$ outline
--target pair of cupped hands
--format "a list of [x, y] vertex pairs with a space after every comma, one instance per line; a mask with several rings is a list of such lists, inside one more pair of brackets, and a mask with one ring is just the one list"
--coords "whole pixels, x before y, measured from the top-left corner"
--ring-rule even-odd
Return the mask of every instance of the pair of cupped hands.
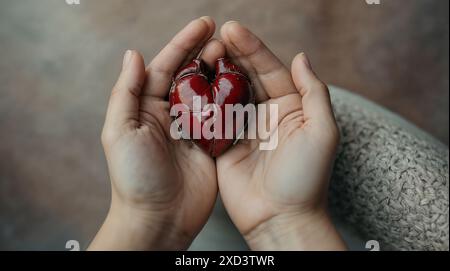
[[[102, 135], [102, 140], [107, 160], [112, 186], [112, 197], [110, 209], [104, 223], [88, 248], [94, 250], [186, 250], [208, 220], [219, 193], [230, 217], [251, 248], [257, 250], [323, 250], [345, 249], [344, 244], [329, 217], [327, 210], [327, 189], [339, 137], [327, 87], [316, 76], [305, 54], [295, 56], [290, 70], [269, 50], [259, 38], [237, 22], [232, 21], [224, 24], [220, 30], [221, 40], [212, 39], [215, 29], [215, 22], [209, 17], [202, 17], [191, 22], [173, 38], [146, 67], [142, 56], [137, 51], [127, 51], [124, 57], [122, 70], [118, 80], [112, 91]], [[166, 99], [174, 74], [179, 67], [197, 57], [201, 51], [200, 58], [212, 68], [216, 59], [226, 56], [245, 69], [252, 81], [257, 103], [278, 104], [278, 147], [271, 151], [259, 150], [259, 140], [241, 140], [232, 148], [215, 160], [189, 141], [173, 140], [170, 134], [169, 104]]]

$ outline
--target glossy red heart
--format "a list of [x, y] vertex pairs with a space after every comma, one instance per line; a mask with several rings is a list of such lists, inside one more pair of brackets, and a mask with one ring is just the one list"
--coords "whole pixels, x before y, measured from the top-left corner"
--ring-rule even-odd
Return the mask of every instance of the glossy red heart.
[[[198, 59], [194, 59], [191, 63], [183, 67], [175, 74], [171, 90], [169, 96], [169, 102], [171, 107], [177, 104], [185, 104], [190, 122], [189, 138], [212, 157], [216, 157], [222, 154], [233, 145], [237, 138], [244, 130], [247, 124], [248, 118], [243, 119], [243, 123], [239, 118], [234, 117], [233, 120], [228, 120], [229, 123], [225, 123], [225, 105], [229, 104], [232, 105], [240, 104], [244, 106], [250, 103], [254, 103], [254, 94], [252, 90], [251, 83], [249, 79], [237, 65], [231, 63], [228, 59], [220, 58], [215, 62], [215, 71], [210, 71], [202, 61]], [[211, 139], [206, 139], [202, 133], [200, 139], [194, 139], [192, 130], [196, 121], [202, 129], [207, 122], [209, 123], [206, 129], [213, 123], [218, 126], [222, 124], [221, 136], [216, 136]], [[222, 112], [220, 121], [218, 118], [211, 119], [212, 113], [203, 112], [200, 119], [198, 114], [194, 115], [193, 96], [201, 96], [201, 107], [203, 110], [206, 104], [214, 104], [213, 108], [220, 108]], [[233, 138], [225, 139], [225, 128], [227, 125], [232, 127], [233, 131]]]

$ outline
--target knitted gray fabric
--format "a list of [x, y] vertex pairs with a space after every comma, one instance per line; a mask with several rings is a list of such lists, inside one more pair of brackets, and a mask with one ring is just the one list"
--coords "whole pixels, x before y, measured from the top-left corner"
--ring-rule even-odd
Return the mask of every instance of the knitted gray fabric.
[[383, 114], [379, 114], [358, 103], [349, 102], [344, 96], [335, 95], [332, 100], [342, 137], [333, 175], [330, 193], [330, 205], [332, 212], [351, 225], [368, 240], [378, 240], [382, 250], [449, 250], [449, 153], [447, 148], [413, 134], [393, 122]]

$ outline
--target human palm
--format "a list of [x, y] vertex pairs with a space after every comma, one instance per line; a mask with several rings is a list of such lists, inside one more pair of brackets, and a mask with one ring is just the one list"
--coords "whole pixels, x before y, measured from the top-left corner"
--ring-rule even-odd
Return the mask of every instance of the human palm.
[[138, 53], [129, 51], [124, 60], [122, 73], [112, 92], [102, 137], [112, 183], [112, 205], [125, 207], [138, 217], [150, 218], [148, 224], [152, 223], [160, 227], [167, 227], [190, 242], [201, 229], [206, 222], [215, 202], [217, 194], [217, 183], [215, 161], [189, 142], [172, 139], [169, 129], [172, 121], [169, 114], [169, 104], [165, 99], [172, 82], [172, 77], [179, 66], [197, 56], [203, 47], [202, 59], [210, 65], [224, 53], [224, 46], [216, 40], [208, 41], [214, 32], [214, 22], [208, 17], [193, 21], [174, 37], [172, 41], [157, 55], [146, 70], [142, 56]]
[[113, 191], [120, 200], [133, 207], [151, 213], [167, 225], [177, 225], [184, 234], [195, 235], [201, 228], [208, 217], [217, 195], [216, 169], [214, 161], [200, 150], [187, 142], [173, 140], [168, 132], [162, 128], [170, 126], [170, 121], [167, 102], [150, 97], [146, 97], [145, 106], [141, 106], [139, 121], [135, 127], [125, 132], [107, 148], [111, 179], [114, 185]]
[[222, 35], [229, 54], [233, 55], [233, 59], [248, 70], [253, 80], [259, 103], [277, 104], [279, 109], [278, 116], [278, 145], [273, 151], [259, 150], [261, 140], [243, 140], [217, 160], [217, 168], [220, 193], [225, 206], [233, 221], [244, 236], [249, 234], [259, 226], [277, 216], [284, 215], [301, 215], [319, 208], [325, 208], [327, 185], [339, 136], [333, 116], [326, 87], [313, 74], [304, 55], [300, 55], [294, 60], [292, 75], [270, 51], [250, 32], [235, 22], [222, 27]]

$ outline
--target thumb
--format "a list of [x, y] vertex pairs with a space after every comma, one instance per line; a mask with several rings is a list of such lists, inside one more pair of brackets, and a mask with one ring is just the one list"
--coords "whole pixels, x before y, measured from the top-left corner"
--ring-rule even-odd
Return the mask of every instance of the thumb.
[[293, 59], [291, 71], [294, 83], [302, 98], [302, 105], [305, 117], [305, 119], [309, 121], [311, 120], [319, 122], [329, 121], [334, 122], [334, 116], [332, 108], [328, 89], [326, 85], [318, 79], [311, 66], [310, 62], [304, 53], [300, 53]]
[[106, 128], [115, 130], [125, 126], [123, 125], [129, 123], [132, 124], [137, 125], [139, 110], [139, 98], [145, 79], [145, 66], [143, 58], [137, 51], [127, 51], [124, 56], [122, 70], [118, 80], [113, 88], [108, 107], [105, 125]]

